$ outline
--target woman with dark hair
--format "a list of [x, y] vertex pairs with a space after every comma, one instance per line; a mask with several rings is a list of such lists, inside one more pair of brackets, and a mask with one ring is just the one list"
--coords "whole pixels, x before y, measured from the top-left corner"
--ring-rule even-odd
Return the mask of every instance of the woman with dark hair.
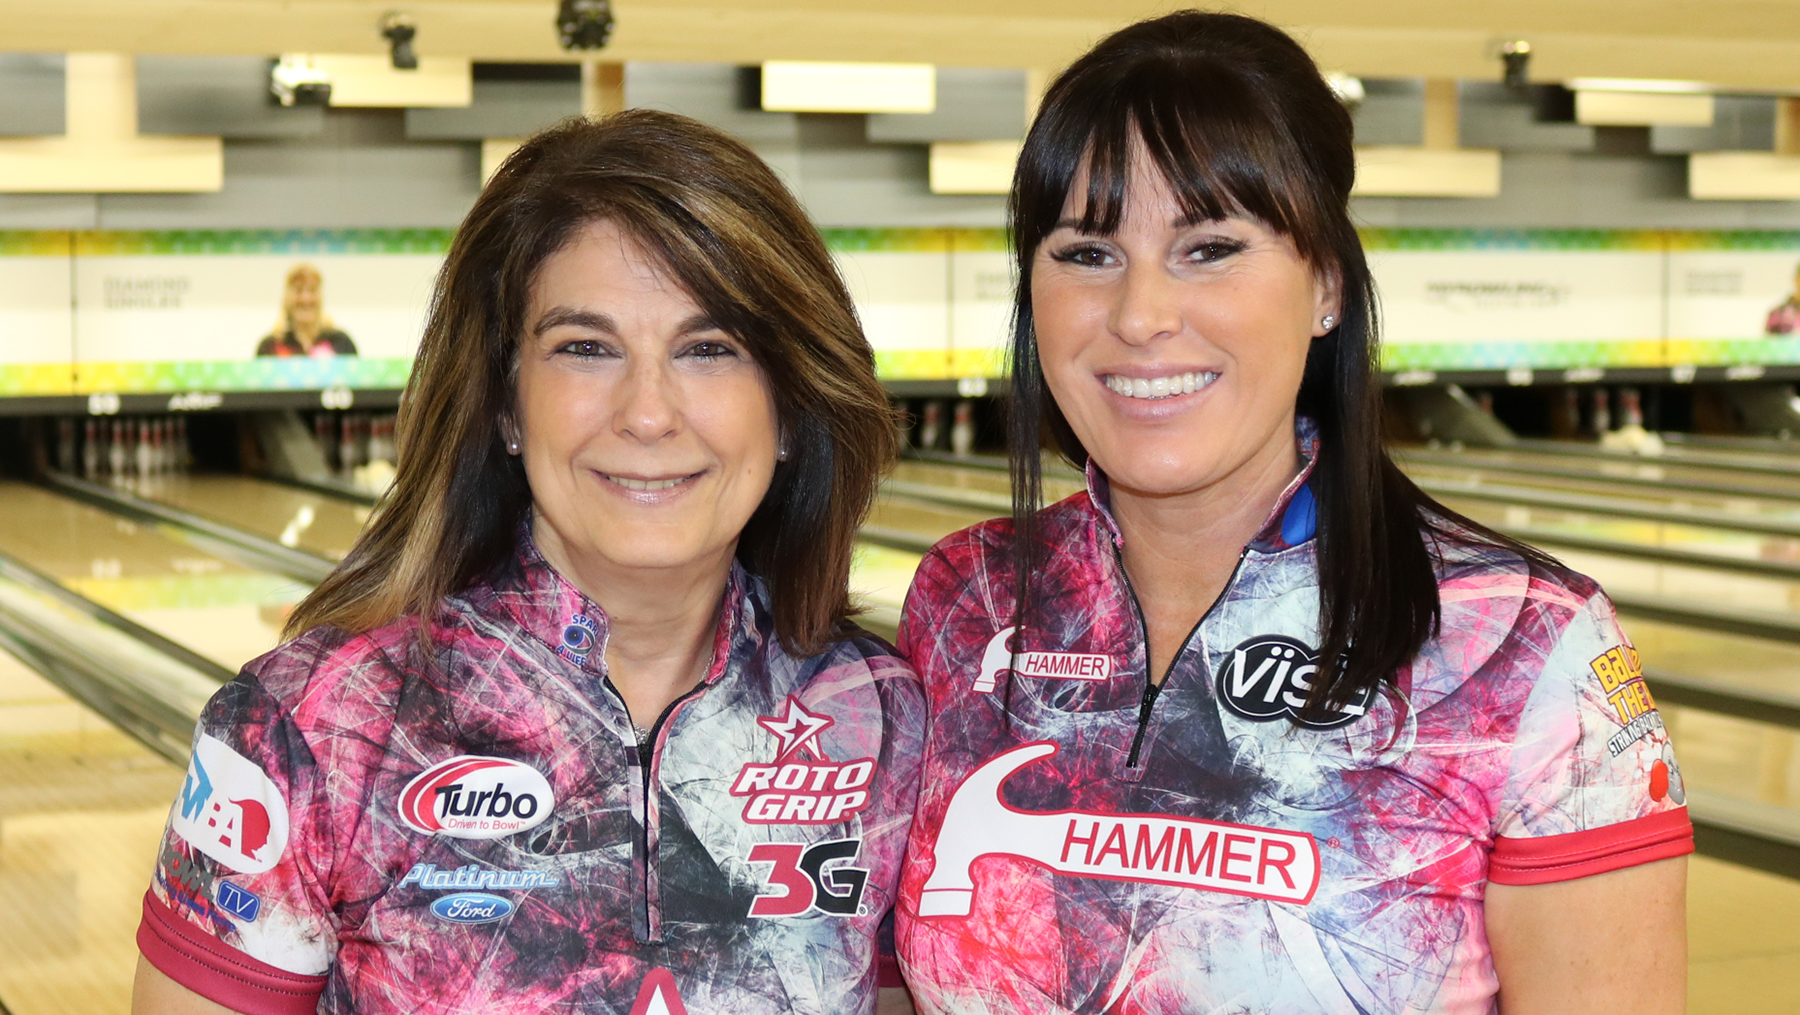
[[[1102, 42], [1052, 84], [1027, 139], [1014, 180], [1012, 231], [1019, 281], [1012, 359], [1013, 516], [949, 536], [925, 558], [908, 599], [900, 645], [924, 678], [933, 718], [898, 914], [898, 955], [920, 1008], [933, 1012], [1542, 1012], [1667, 1012], [1684, 1005], [1684, 855], [1693, 848], [1678, 772], [1634, 652], [1594, 582], [1435, 503], [1397, 470], [1382, 447], [1373, 284], [1347, 208], [1355, 169], [1350, 119], [1304, 51], [1282, 32], [1249, 17], [1185, 12], [1131, 26]], [[1040, 432], [1087, 472], [1088, 491], [1041, 510]]]
[[135, 1011], [438, 1013], [873, 1012], [877, 999], [877, 929], [891, 902], [915, 794], [924, 709], [916, 677], [888, 648], [851, 625], [847, 583], [855, 533], [898, 440], [851, 302], [819, 235], [771, 171], [740, 143], [683, 116], [636, 110], [596, 122], [573, 121], [528, 140], [490, 181], [453, 241], [400, 416], [397, 481], [349, 556], [292, 614], [288, 643], [254, 662], [207, 705], [144, 907]]

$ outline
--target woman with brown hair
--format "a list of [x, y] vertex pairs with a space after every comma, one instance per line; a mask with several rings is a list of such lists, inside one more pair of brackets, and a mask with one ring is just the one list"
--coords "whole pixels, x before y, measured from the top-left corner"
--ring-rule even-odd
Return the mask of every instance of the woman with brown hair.
[[[1048, 90], [1020, 155], [1011, 207], [1018, 287], [1012, 357], [1014, 515], [948, 536], [923, 561], [909, 596], [899, 644], [925, 681], [932, 712], [923, 783], [896, 917], [899, 958], [921, 1008], [932, 1013], [1455, 1013], [1676, 1012], [1684, 1005], [1684, 855], [1694, 847], [1677, 765], [1635, 652], [1595, 582], [1436, 503], [1398, 470], [1382, 443], [1374, 290], [1348, 204], [1356, 169], [1350, 118], [1304, 50], [1276, 27], [1244, 16], [1184, 11], [1122, 29], [1070, 66]], [[1087, 475], [1087, 490], [1045, 508], [1039, 503], [1043, 433]]]
[[399, 422], [398, 479], [351, 555], [294, 613], [287, 644], [253, 663], [206, 708], [144, 909], [136, 1012], [401, 1012], [868, 1012], [876, 1005], [876, 930], [890, 903], [914, 797], [924, 708], [915, 677], [887, 648], [851, 625], [847, 581], [855, 532], [897, 444], [890, 413], [848, 296], [818, 235], [771, 171], [736, 141], [682, 116], [639, 111], [562, 125], [527, 142], [491, 180], [452, 243]]

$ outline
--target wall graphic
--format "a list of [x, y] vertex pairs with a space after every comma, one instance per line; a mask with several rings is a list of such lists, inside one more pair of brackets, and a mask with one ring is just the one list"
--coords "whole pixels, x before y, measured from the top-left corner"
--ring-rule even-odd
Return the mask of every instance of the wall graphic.
[[[434, 279], [451, 239], [448, 230], [0, 233], [0, 396], [401, 387], [410, 369]], [[1393, 371], [1800, 363], [1800, 231], [1372, 230], [1363, 233], [1381, 299], [1384, 368]], [[882, 376], [891, 380], [1002, 376], [1010, 331], [1013, 277], [1004, 231], [971, 229], [831, 229], [823, 231], [856, 301]]]

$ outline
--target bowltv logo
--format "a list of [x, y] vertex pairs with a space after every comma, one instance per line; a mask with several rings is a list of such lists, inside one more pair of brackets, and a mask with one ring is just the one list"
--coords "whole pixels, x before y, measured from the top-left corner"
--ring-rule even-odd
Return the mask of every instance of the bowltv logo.
[[419, 832], [466, 839], [496, 839], [534, 827], [548, 817], [555, 803], [550, 784], [537, 770], [511, 759], [464, 755], [438, 763], [413, 778], [402, 791], [399, 802], [399, 816], [410, 827]]
[[1287, 636], [1265, 635], [1246, 640], [1234, 648], [1217, 674], [1216, 687], [1217, 697], [1233, 714], [1258, 723], [1288, 717], [1309, 728], [1326, 729], [1341, 727], [1366, 714], [1375, 689], [1365, 687], [1338, 709], [1326, 711], [1320, 718], [1301, 717], [1318, 672], [1316, 653], [1308, 646]]

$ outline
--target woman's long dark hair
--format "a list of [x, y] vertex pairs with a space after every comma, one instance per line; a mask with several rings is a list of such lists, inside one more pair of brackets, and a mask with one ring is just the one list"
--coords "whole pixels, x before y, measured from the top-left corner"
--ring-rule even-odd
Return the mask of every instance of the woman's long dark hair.
[[1320, 449], [1311, 482], [1318, 506], [1317, 551], [1320, 586], [1319, 673], [1308, 708], [1338, 707], [1362, 691], [1388, 684], [1436, 630], [1441, 611], [1428, 539], [1443, 532], [1442, 520], [1540, 563], [1549, 558], [1439, 506], [1396, 468], [1383, 447], [1375, 292], [1366, 259], [1347, 207], [1355, 172], [1351, 119], [1304, 50], [1285, 33], [1259, 20], [1237, 15], [1186, 11], [1135, 24], [1108, 37], [1059, 76], [1047, 92], [1017, 164], [1010, 213], [1018, 282], [1013, 340], [1010, 428], [1017, 626], [1030, 627], [1034, 575], [1052, 548], [1043, 544], [1037, 514], [1042, 502], [1042, 446], [1047, 435], [1070, 461], [1085, 466], [1087, 453], [1048, 391], [1038, 353], [1030, 294], [1033, 256], [1060, 219], [1074, 182], [1087, 173], [1080, 230], [1105, 236], [1119, 229], [1131, 157], [1141, 151], [1167, 181], [1187, 215], [1198, 221], [1248, 215], [1290, 238], [1317, 272], [1336, 276], [1343, 292], [1338, 324], [1311, 344], [1296, 409], [1319, 424]]

